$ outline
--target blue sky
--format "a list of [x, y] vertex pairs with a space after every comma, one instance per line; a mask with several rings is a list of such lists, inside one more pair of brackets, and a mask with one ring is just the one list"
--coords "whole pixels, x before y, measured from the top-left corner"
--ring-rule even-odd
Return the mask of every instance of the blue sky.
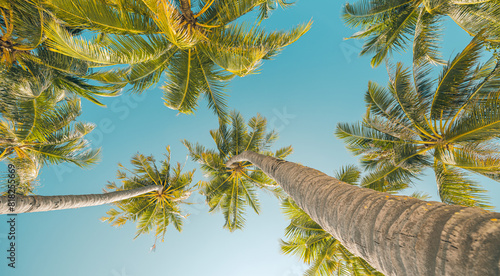
[[[223, 218], [220, 213], [209, 214], [201, 196], [193, 195], [190, 201], [196, 203], [184, 209], [190, 214], [181, 234], [170, 228], [164, 242], [158, 244], [156, 252], [148, 252], [154, 241], [154, 235], [144, 235], [134, 240], [135, 226], [132, 222], [118, 229], [98, 220], [110, 207], [105, 206], [41, 213], [19, 215], [17, 229], [17, 269], [8, 269], [6, 261], [7, 232], [6, 217], [0, 217], [0, 275], [26, 276], [64, 275], [83, 276], [131, 276], [154, 275], [183, 276], [199, 275], [210, 276], [299, 276], [306, 267], [294, 257], [281, 255], [279, 251], [279, 240], [283, 235], [287, 223], [280, 211], [279, 202], [268, 194], [261, 193], [262, 212], [258, 216], [248, 210], [245, 230], [230, 233], [222, 228]], [[356, 160], [333, 135], [337, 122], [356, 122], [366, 110], [363, 98], [369, 79], [385, 85], [388, 80], [385, 67], [370, 68], [369, 57], [358, 57], [362, 42], [342, 39], [355, 32], [345, 27], [339, 17], [343, 2], [326, 0], [314, 1], [297, 0], [296, 5], [284, 11], [278, 9], [265, 24], [270, 29], [286, 29], [313, 19], [312, 29], [298, 41], [287, 48], [275, 59], [264, 63], [259, 74], [234, 79], [229, 88], [228, 106], [238, 110], [248, 119], [258, 113], [266, 117], [270, 127], [279, 130], [280, 136], [275, 148], [292, 144], [295, 152], [288, 159], [318, 169], [328, 174], [343, 165], [356, 164]], [[186, 163], [186, 171], [198, 165], [186, 159], [187, 152], [180, 139], [214, 146], [208, 131], [217, 127], [217, 119], [206, 107], [206, 102], [201, 99], [196, 115], [180, 115], [164, 106], [161, 99], [162, 93], [158, 86], [140, 95], [126, 95], [106, 100], [107, 108], [97, 107], [88, 102], [83, 103], [84, 113], [78, 120], [97, 123], [97, 127], [92, 135], [93, 145], [102, 147], [102, 161], [92, 168], [83, 170], [69, 165], [46, 167], [41, 174], [38, 195], [101, 193], [106, 182], [115, 180], [118, 161], [127, 166], [131, 156], [137, 152], [155, 155], [159, 161], [168, 144], [172, 150], [172, 161]], [[460, 51], [470, 39], [464, 32], [451, 24], [447, 24], [443, 53], [446, 59]], [[434, 200], [438, 200], [436, 187], [432, 172], [428, 172], [426, 177], [416, 185], [417, 190], [428, 192]], [[481, 183], [489, 190], [493, 205], [499, 210], [500, 200], [492, 197], [500, 193], [499, 185], [480, 178]], [[409, 54], [395, 55], [395, 60], [410, 65]], [[205, 178], [197, 169], [194, 183]]]

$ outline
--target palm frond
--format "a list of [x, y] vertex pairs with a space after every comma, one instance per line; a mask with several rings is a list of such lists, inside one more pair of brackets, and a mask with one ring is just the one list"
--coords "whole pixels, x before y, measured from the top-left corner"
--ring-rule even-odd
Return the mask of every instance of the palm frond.
[[[57, 17], [63, 20], [69, 25], [94, 31], [115, 34], [146, 34], [159, 33], [160, 31], [158, 27], [151, 18], [135, 12], [130, 11], [130, 7], [127, 9], [120, 5], [110, 5], [108, 1], [92, 0], [77, 0], [68, 2], [63, 0], [44, 0], [45, 4], [52, 10]], [[126, 4], [133, 5], [134, 1]]]
[[485, 195], [486, 191], [478, 187], [476, 182], [466, 178], [464, 173], [458, 169], [444, 164], [440, 162], [436, 162], [434, 168], [436, 175], [436, 180], [438, 184], [439, 195], [442, 201], [449, 204], [454, 204], [472, 207], [478, 207], [488, 209], [492, 208], [488, 203], [487, 195]]
[[431, 104], [430, 113], [432, 119], [447, 118], [451, 115], [453, 115], [453, 111], [462, 105], [467, 96], [463, 91], [469, 89], [469, 80], [473, 68], [478, 64], [483, 43], [483, 36], [481, 32], [467, 45], [465, 49], [461, 52], [451, 61], [447, 65], [443, 70], [439, 78], [438, 85]]
[[335, 172], [334, 177], [341, 181], [354, 185], [357, 185], [360, 178], [361, 172], [355, 165], [348, 165], [346, 166], [342, 166], [339, 170]]
[[418, 19], [416, 23], [413, 45], [413, 56], [414, 70], [419, 67], [427, 63], [436, 64], [446, 64], [441, 58], [438, 42], [440, 41], [442, 31], [441, 20], [442, 20], [440, 16], [428, 13], [421, 6], [419, 13]]

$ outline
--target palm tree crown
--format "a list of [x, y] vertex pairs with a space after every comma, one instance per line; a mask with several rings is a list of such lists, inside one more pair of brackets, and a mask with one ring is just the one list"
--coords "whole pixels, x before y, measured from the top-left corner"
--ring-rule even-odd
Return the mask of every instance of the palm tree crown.
[[21, 185], [18, 190], [25, 194], [31, 192], [33, 187], [30, 183], [37, 178], [40, 167], [47, 164], [57, 164], [63, 162], [69, 162], [84, 167], [96, 163], [98, 159], [99, 150], [91, 149], [85, 136], [93, 130], [95, 126], [89, 123], [73, 122], [81, 113], [80, 99], [73, 97], [69, 97], [64, 100], [65, 94], [56, 83], [54, 75], [46, 71], [34, 71], [36, 75], [32, 75], [28, 72], [12, 66], [11, 70], [0, 72], [0, 160], [8, 160], [16, 166]]
[[22, 66], [24, 57], [39, 46], [44, 41], [43, 30], [44, 18], [47, 16], [41, 7], [39, 1], [33, 0], [13, 0], [9, 1], [0, 1], [0, 64], [9, 66], [19, 62]]
[[202, 170], [210, 180], [206, 182], [202, 181], [200, 185], [211, 211], [219, 210], [223, 212], [225, 219], [224, 227], [232, 231], [244, 227], [245, 206], [249, 205], [258, 214], [260, 206], [257, 194], [257, 188], [269, 191], [278, 196], [282, 196], [282, 191], [273, 180], [267, 177], [264, 173], [247, 162], [242, 162], [231, 168], [226, 168], [225, 163], [232, 157], [246, 150], [250, 150], [283, 159], [293, 151], [291, 146], [284, 147], [273, 152], [269, 150], [279, 135], [274, 131], [266, 132], [267, 120], [259, 115], [251, 118], [246, 125], [243, 117], [238, 112], [230, 112], [230, 123], [222, 123], [218, 130], [211, 130], [210, 133], [217, 147], [216, 150], [206, 148], [199, 144], [193, 144], [184, 140], [184, 144], [188, 149], [192, 160], [199, 162]]
[[77, 0], [69, 2], [64, 0], [48, 0], [48, 5], [52, 11], [68, 25], [88, 29], [95, 32], [104, 33], [91, 41], [73, 37], [64, 29], [57, 24], [50, 24], [47, 32], [52, 49], [63, 54], [84, 59], [100, 67], [126, 63], [130, 67], [98, 72], [93, 75], [94, 79], [105, 82], [124, 85], [132, 83], [134, 91], [141, 91], [158, 82], [164, 71], [167, 78], [163, 87], [165, 104], [169, 107], [182, 113], [192, 113], [196, 109], [198, 99], [202, 94], [206, 97], [209, 106], [222, 120], [227, 118], [224, 87], [233, 76], [243, 76], [256, 72], [262, 60], [270, 59], [309, 30], [310, 24], [298, 26], [287, 32], [280, 31], [268, 32], [254, 24], [233, 22], [258, 7], [265, 4], [262, 0], [252, 0], [234, 1], [224, 0], [196, 1], [192, 6], [190, 0], [156, 0], [126, 1], [115, 0], [103, 1], [95, 0], [89, 1]]
[[437, 63], [442, 63], [438, 50], [437, 42], [442, 32], [441, 22], [444, 16], [448, 16], [460, 27], [466, 31], [469, 35], [474, 36], [485, 28], [490, 36], [483, 38], [496, 46], [500, 40], [500, 6], [496, 0], [473, 1], [429, 0], [380, 0], [376, 1], [368, 0], [360, 0], [353, 4], [346, 4], [343, 13], [343, 17], [346, 24], [353, 28], [360, 27], [360, 31], [349, 38], [367, 39], [360, 54], [375, 53], [371, 62], [372, 66], [378, 66], [388, 54], [395, 50], [403, 50], [413, 35], [413, 45], [420, 51], [425, 52], [428, 60]]
[[479, 34], [470, 42], [468, 46], [445, 66], [435, 84], [430, 80], [428, 64], [418, 55], [414, 56], [413, 76], [398, 63], [386, 89], [370, 81], [365, 98], [368, 108], [367, 114], [361, 123], [351, 124], [339, 123], [335, 134], [348, 144], [348, 148], [357, 155], [362, 155], [362, 160], [366, 168], [372, 172], [362, 179], [362, 186], [369, 186], [384, 178], [407, 182], [421, 174], [423, 168], [430, 167], [434, 170], [441, 200], [446, 203], [489, 208], [483, 192], [476, 182], [466, 178], [468, 172], [476, 173], [497, 180], [500, 172], [500, 149], [495, 141], [500, 133], [500, 103], [499, 99], [500, 69], [498, 62], [493, 58], [483, 64], [479, 64], [480, 52], [485, 38]]
[[170, 165], [170, 149], [168, 146], [165, 160], [161, 161], [159, 167], [156, 166], [155, 159], [151, 156], [145, 156], [141, 154], [137, 154], [132, 157], [131, 162], [133, 169], [129, 170], [120, 164], [118, 166], [132, 174], [128, 175], [125, 171], [118, 170], [118, 179], [122, 182], [120, 186], [113, 182], [109, 183], [106, 188], [111, 191], [129, 190], [152, 185], [162, 186], [164, 190], [151, 192], [132, 198], [113, 203], [119, 210], [113, 208], [106, 212], [108, 216], [101, 219], [103, 221], [107, 221], [114, 226], [120, 226], [124, 224], [128, 221], [137, 221], [137, 237], [142, 234], [148, 233], [154, 228], [156, 238], [161, 237], [162, 242], [166, 233], [168, 225], [172, 223], [178, 231], [182, 231], [183, 219], [187, 216], [182, 214], [181, 205], [192, 193], [190, 185], [192, 181], [194, 170], [182, 173], [182, 167], [180, 163], [175, 166]]

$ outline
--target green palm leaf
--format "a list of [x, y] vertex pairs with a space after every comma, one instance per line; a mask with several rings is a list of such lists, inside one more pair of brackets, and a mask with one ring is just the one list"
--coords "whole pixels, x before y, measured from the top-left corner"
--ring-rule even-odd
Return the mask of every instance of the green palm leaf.
[[434, 169], [436, 173], [436, 180], [438, 185], [439, 195], [442, 201], [449, 204], [455, 204], [459, 205], [489, 209], [494, 208], [487, 203], [486, 191], [480, 188], [477, 183], [465, 177], [465, 174], [458, 169], [438, 162], [435, 164]]
[[[132, 8], [124, 9], [122, 6], [126, 1], [117, 1], [119, 6], [110, 5], [108, 1], [92, 0], [77, 0], [73, 1], [55, 0], [44, 0], [45, 4], [54, 12], [57, 17], [63, 20], [68, 24], [72, 26], [76, 26], [90, 30], [116, 34], [129, 34], [133, 33], [140, 34], [146, 34], [157, 33], [160, 31], [157, 25], [149, 18], [135, 12], [128, 11]], [[126, 5], [139, 5], [139, 3], [127, 1]], [[136, 11], [139, 7], [135, 7]]]

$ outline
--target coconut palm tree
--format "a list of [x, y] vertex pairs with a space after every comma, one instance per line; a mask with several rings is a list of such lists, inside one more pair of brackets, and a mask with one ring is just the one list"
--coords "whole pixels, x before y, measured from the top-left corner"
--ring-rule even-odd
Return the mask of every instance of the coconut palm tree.
[[[127, 199], [149, 193], [157, 193], [162, 191], [163, 187], [151, 185], [130, 190], [124, 190], [110, 193], [100, 194], [74, 195], [48, 196], [29, 196], [19, 195], [12, 193], [0, 197], [0, 214], [7, 214], [30, 213], [37, 212], [61, 210], [95, 206], [112, 203], [118, 201]], [[12, 206], [12, 202], [16, 202], [14, 206]]]
[[82, 168], [97, 163], [99, 150], [91, 149], [85, 137], [95, 126], [89, 123], [73, 122], [81, 113], [80, 99], [73, 97], [66, 98], [57, 80], [62, 82], [63, 78], [54, 79], [55, 76], [48, 71], [34, 70], [36, 76], [13, 66], [11, 70], [0, 72], [0, 160], [5, 160], [16, 165], [20, 183], [19, 191], [32, 191], [30, 183], [37, 177], [40, 168], [44, 165], [65, 162], [73, 163]]
[[243, 162], [250, 162], [276, 181], [301, 209], [352, 253], [367, 261], [374, 268], [387, 275], [497, 275], [500, 271], [500, 255], [498, 249], [500, 242], [500, 213], [489, 212], [479, 208], [466, 207], [425, 201], [405, 196], [397, 196], [354, 186], [340, 181], [314, 169], [283, 160], [249, 151], [245, 151], [231, 158], [226, 164], [228, 168], [236, 168]]
[[93, 79], [119, 85], [133, 84], [133, 91], [142, 91], [159, 81], [164, 72], [166, 76], [166, 83], [163, 88], [165, 104], [170, 108], [183, 113], [192, 113], [196, 109], [198, 99], [202, 94], [206, 97], [209, 106], [223, 121], [227, 116], [224, 87], [233, 76], [243, 76], [256, 72], [262, 61], [274, 57], [286, 46], [294, 42], [310, 28], [310, 24], [298, 26], [287, 32], [281, 31], [267, 32], [256, 24], [236, 23], [237, 19], [265, 3], [261, 0], [249, 0], [235, 1], [223, 0], [197, 1], [192, 3], [188, 0], [152, 0], [130, 1], [111, 0], [105, 1], [94, 0], [90, 1], [77, 0], [69, 2], [62, 0], [47, 0], [46, 2], [51, 11], [67, 25], [86, 29], [103, 34], [89, 41], [84, 38], [75, 38], [58, 24], [48, 24], [47, 35], [51, 49], [66, 55], [81, 58], [100, 66], [107, 66], [128, 63], [129, 67], [97, 72], [93, 75]]
[[282, 192], [273, 180], [247, 162], [242, 162], [230, 169], [226, 168], [225, 163], [232, 157], [246, 150], [252, 150], [266, 155], [284, 158], [293, 152], [291, 146], [284, 147], [273, 152], [269, 149], [278, 137], [278, 133], [274, 131], [266, 132], [267, 120], [259, 114], [248, 121], [248, 127], [240, 113], [233, 111], [230, 115], [230, 123], [221, 123], [218, 130], [211, 130], [210, 133], [216, 145], [216, 149], [208, 149], [199, 144], [192, 144], [184, 139], [183, 144], [188, 148], [191, 159], [201, 164], [201, 169], [209, 180], [200, 182], [201, 193], [206, 196], [206, 200], [211, 212], [216, 211], [222, 211], [225, 219], [224, 228], [232, 231], [243, 228], [245, 220], [244, 216], [246, 207], [250, 206], [255, 212], [259, 214], [260, 206], [257, 194], [259, 188], [270, 192], [279, 197], [283, 196]]
[[353, 4], [346, 3], [343, 12], [343, 18], [347, 25], [353, 28], [361, 28], [359, 32], [354, 34], [349, 38], [366, 39], [361, 54], [374, 54], [371, 62], [372, 66], [378, 66], [388, 54], [394, 51], [404, 51], [406, 46], [413, 40], [413, 45], [420, 51], [425, 52], [428, 60], [437, 63], [442, 63], [438, 49], [438, 43], [442, 30], [442, 22], [445, 16], [450, 18], [469, 35], [474, 36], [484, 29], [488, 31], [489, 36], [483, 38], [496, 46], [500, 40], [500, 6], [497, 0], [471, 1], [429, 0], [399, 0], [395, 1], [387, 0], [374, 1], [368, 0], [360, 0]]
[[[151, 156], [145, 156], [141, 154], [137, 154], [132, 157], [131, 162], [133, 169], [129, 170], [120, 164], [119, 165], [123, 170], [118, 172], [118, 179], [121, 180], [121, 185], [111, 182], [106, 187], [107, 189], [115, 192], [139, 189], [150, 187], [162, 187], [159, 190], [117, 202], [113, 203], [118, 209], [111, 208], [107, 213], [108, 216], [102, 218], [101, 221], [107, 221], [114, 226], [120, 226], [129, 221], [137, 221], [137, 237], [142, 234], [148, 233], [154, 228], [156, 238], [161, 237], [162, 242], [167, 230], [167, 226], [172, 223], [177, 230], [181, 231], [184, 218], [188, 215], [183, 215], [180, 207], [191, 194], [192, 190], [191, 184], [193, 177], [194, 170], [183, 173], [181, 164], [171, 165], [170, 158], [170, 149], [168, 146], [165, 160], [161, 161], [159, 167], [156, 166], [155, 159]], [[126, 175], [128, 171], [131, 175]]]
[[336, 135], [347, 143], [349, 149], [357, 155], [361, 155], [365, 168], [372, 172], [362, 179], [362, 186], [367, 187], [383, 178], [406, 181], [419, 176], [424, 168], [432, 168], [435, 173], [439, 196], [444, 203], [489, 208], [483, 189], [474, 181], [468, 178], [468, 173], [475, 173], [497, 180], [500, 172], [500, 149], [495, 140], [500, 132], [500, 103], [499, 99], [500, 67], [496, 59], [492, 58], [484, 64], [480, 64], [480, 53], [484, 37], [477, 35], [469, 45], [444, 67], [435, 85], [428, 76], [429, 72], [426, 63], [418, 59], [414, 60], [413, 74], [398, 63], [386, 89], [370, 81], [365, 98], [368, 108], [367, 114], [362, 122], [353, 124], [342, 123], [337, 125]]

